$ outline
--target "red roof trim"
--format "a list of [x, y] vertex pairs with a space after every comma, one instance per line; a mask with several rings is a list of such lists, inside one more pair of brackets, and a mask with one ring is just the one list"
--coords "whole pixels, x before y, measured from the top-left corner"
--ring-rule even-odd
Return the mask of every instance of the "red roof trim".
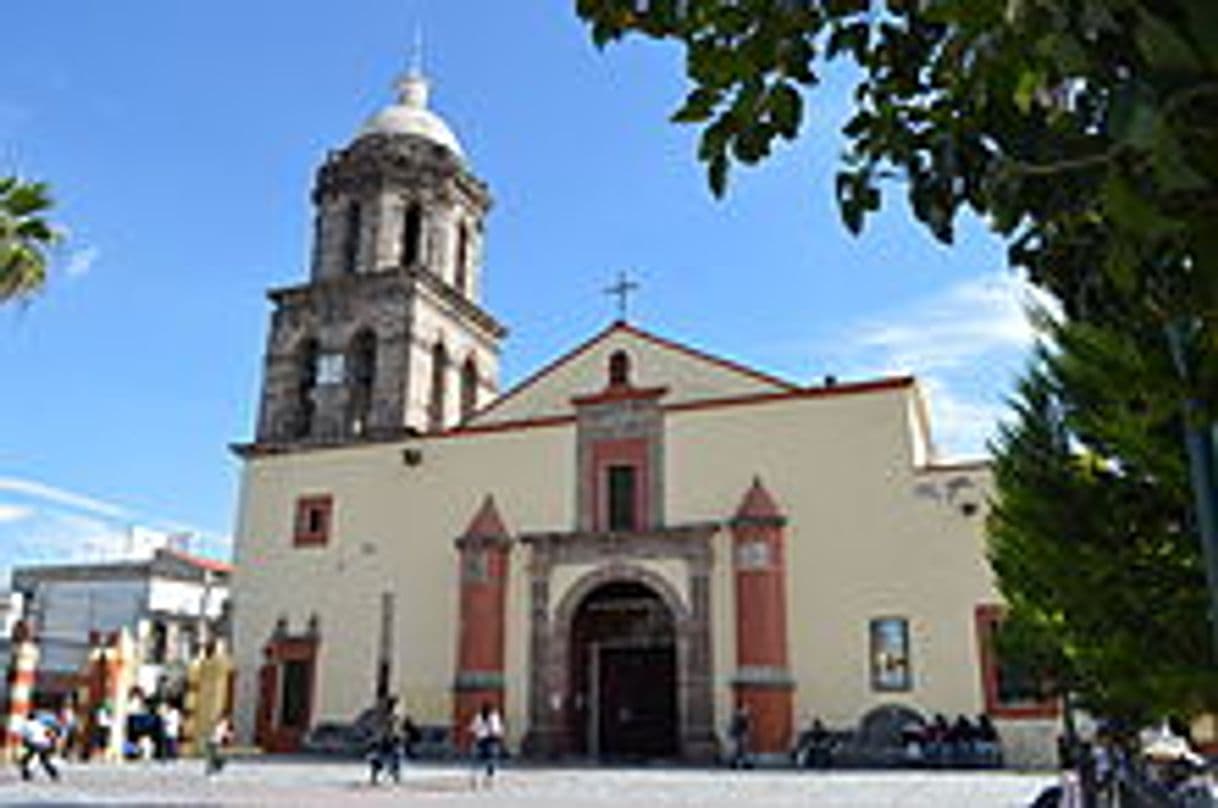
[[166, 553], [194, 566], [214, 572], [229, 573], [233, 572], [233, 565], [228, 563], [213, 559], [195, 555], [173, 548], [166, 547], [161, 549]]
[[902, 376], [854, 383], [839, 384], [829, 387], [806, 388], [777, 393], [764, 393], [721, 399], [711, 399], [676, 403], [662, 407], [666, 411], [691, 411], [720, 408], [794, 399], [830, 398], [838, 396], [888, 391], [906, 388], [914, 385], [914, 378], [910, 376]]
[[752, 368], [737, 362], [713, 355], [700, 350], [648, 332], [624, 322], [618, 322], [615, 327], [658, 345], [680, 352], [697, 359], [710, 362], [724, 368], [782, 388], [789, 391], [795, 391], [802, 388], [788, 381]]
[[[555, 359], [521, 381], [484, 407], [476, 410], [468, 416], [467, 421], [473, 421], [486, 414], [491, 412], [516, 395], [539, 380], [580, 355], [608, 336], [617, 327], [615, 323], [564, 354]], [[465, 429], [474, 429], [479, 428], [475, 426]]]
[[460, 425], [441, 432], [424, 434], [419, 436], [419, 440], [435, 439], [458, 438], [465, 436], [564, 425], [570, 423], [574, 423], [576, 419], [574, 415], [561, 415], [529, 419], [482, 424]]
[[[840, 396], [897, 390], [911, 387], [916, 382], [913, 376], [902, 376], [852, 383], [840, 383], [830, 387], [802, 388], [784, 392], [762, 393], [726, 398], [709, 399], [660, 405], [663, 412], [682, 412], [733, 407], [798, 399], [830, 398]], [[576, 417], [572, 414], [479, 425], [475, 424], [460, 426], [438, 433], [423, 435], [418, 439], [453, 438], [479, 434], [563, 425], [575, 422]]]
[[726, 369], [778, 387], [785, 391], [795, 392], [801, 389], [798, 385], [727, 359], [719, 357], [651, 333], [622, 321], [617, 321], [573, 349], [562, 355], [518, 383], [495, 400], [470, 415], [466, 421], [474, 421], [491, 412], [523, 390], [590, 349], [616, 331], [622, 331], [654, 344], [718, 366]]
[[600, 392], [588, 395], [573, 397], [570, 402], [575, 406], [579, 407], [613, 402], [618, 401], [658, 399], [667, 393], [668, 387], [637, 388], [625, 385], [611, 386]]

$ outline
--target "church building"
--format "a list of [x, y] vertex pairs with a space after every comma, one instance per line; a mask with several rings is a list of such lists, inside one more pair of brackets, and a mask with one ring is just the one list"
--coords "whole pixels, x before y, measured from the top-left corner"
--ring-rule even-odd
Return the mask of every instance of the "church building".
[[239, 734], [271, 751], [292, 751], [322, 722], [348, 722], [391, 693], [418, 723], [451, 727], [458, 742], [478, 706], [487, 701], [502, 709], [512, 750], [538, 758], [711, 760], [723, 750], [725, 726], [738, 706], [749, 710], [755, 752], [785, 756], [805, 720], [814, 715], [833, 728], [856, 727], [879, 709], [994, 717], [1013, 763], [1044, 758], [1058, 706], [1038, 700], [999, 662], [990, 639], [1003, 611], [985, 556], [984, 525], [992, 481], [985, 463], [941, 463], [934, 454], [926, 405], [915, 378], [901, 377], [807, 384], [783, 379], [618, 320], [504, 392], [497, 367], [507, 329], [484, 306], [481, 293], [485, 223], [492, 197], [450, 127], [428, 107], [428, 83], [416, 70], [399, 81], [397, 100], [368, 120], [350, 143], [325, 157], [314, 184], [315, 237], [308, 281], [275, 291], [254, 441], [234, 447], [243, 461], [233, 596]]

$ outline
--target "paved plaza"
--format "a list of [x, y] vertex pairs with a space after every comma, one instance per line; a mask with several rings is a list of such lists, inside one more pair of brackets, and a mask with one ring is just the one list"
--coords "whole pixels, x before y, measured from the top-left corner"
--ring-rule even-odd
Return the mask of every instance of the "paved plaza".
[[424, 766], [408, 768], [400, 785], [369, 786], [366, 769], [357, 762], [237, 760], [218, 777], [206, 778], [198, 761], [157, 764], [66, 766], [62, 781], [53, 785], [40, 776], [34, 783], [22, 783], [11, 766], [0, 777], [0, 804], [153, 804], [334, 805], [352, 803], [464, 806], [528, 806], [534, 808], [589, 806], [622, 806], [644, 808], [655, 806], [854, 806], [1027, 806], [1041, 788], [1053, 780], [1050, 775], [995, 772], [813, 772], [674, 769], [509, 768], [499, 774], [492, 789], [471, 790], [469, 770], [455, 766]]

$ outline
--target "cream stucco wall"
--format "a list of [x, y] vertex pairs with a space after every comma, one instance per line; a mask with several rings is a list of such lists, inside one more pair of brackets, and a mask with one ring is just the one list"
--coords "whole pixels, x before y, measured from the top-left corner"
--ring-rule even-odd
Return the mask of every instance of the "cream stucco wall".
[[[311, 613], [319, 618], [321, 638], [314, 721], [348, 720], [372, 702], [382, 591], [396, 593], [394, 682], [408, 709], [430, 724], [447, 722], [456, 649], [457, 565], [453, 541], [464, 530], [486, 493], [493, 493], [510, 527], [570, 522], [571, 496], [559, 486], [538, 486], [538, 480], [571, 479], [574, 453], [569, 430], [543, 429], [466, 438], [418, 440], [424, 461], [414, 468], [402, 463], [402, 444], [331, 450], [254, 460], [246, 463], [237, 544], [235, 651], [240, 669], [240, 730], [249, 738], [261, 650], [280, 615], [288, 619], [291, 631], [302, 631]], [[292, 521], [297, 497], [326, 492], [334, 497], [333, 537], [326, 547], [292, 547]], [[515, 729], [523, 724], [523, 635], [515, 620], [509, 627], [509, 720]], [[523, 582], [512, 581], [511, 602], [524, 604]]]
[[598, 391], [603, 387], [608, 359], [615, 351], [624, 350], [631, 356], [631, 380], [638, 387], [668, 387], [665, 404], [726, 397], [779, 392], [787, 388], [781, 383], [723, 365], [641, 336], [632, 331], [618, 326], [556, 366], [546, 370], [543, 384], [528, 384], [506, 393], [498, 403], [472, 421], [477, 424], [491, 424], [572, 414], [571, 397]]
[[[788, 624], [791, 672], [796, 680], [796, 715], [816, 714], [837, 725], [853, 724], [868, 708], [896, 701], [929, 712], [976, 714], [984, 707], [972, 611], [977, 604], [997, 602], [983, 548], [984, 507], [968, 517], [960, 511], [961, 496], [983, 507], [990, 484], [984, 466], [926, 470], [912, 385], [891, 385], [873, 390], [749, 399], [740, 405], [682, 406], [664, 413], [665, 513], [670, 524], [729, 520], [754, 475], [759, 475], [788, 517]], [[562, 421], [545, 426], [524, 426], [420, 438], [406, 443], [323, 450], [250, 459], [245, 466], [234, 586], [241, 731], [251, 732], [259, 651], [281, 614], [296, 631], [316, 612], [322, 634], [315, 720], [348, 720], [372, 701], [381, 592], [396, 592], [394, 683], [410, 711], [428, 724], [448, 721], [456, 652], [457, 562], [453, 544], [488, 493], [493, 494], [510, 532], [563, 531], [575, 528], [575, 426]], [[624, 345], [631, 351], [638, 385], [664, 384], [687, 395], [756, 394], [762, 383], [712, 371], [703, 379], [678, 354], [624, 334], [606, 340], [511, 405], [511, 412], [538, 415], [601, 387], [607, 354]], [[518, 544], [512, 551], [507, 634], [507, 720], [513, 745], [526, 728], [529, 620], [528, 549]], [[730, 679], [735, 670], [734, 602], [729, 530], [715, 536], [712, 600], [716, 722], [720, 731], [729, 713]], [[910, 622], [913, 689], [907, 693], [873, 693], [869, 665], [869, 619], [902, 616]], [[325, 492], [335, 497], [334, 537], [325, 548], [292, 548], [292, 519], [296, 497]], [[550, 608], [593, 567], [557, 566], [550, 588]], [[650, 568], [688, 599], [684, 562], [647, 561]], [[416, 468], [402, 464], [403, 447], [419, 448], [424, 459]]]

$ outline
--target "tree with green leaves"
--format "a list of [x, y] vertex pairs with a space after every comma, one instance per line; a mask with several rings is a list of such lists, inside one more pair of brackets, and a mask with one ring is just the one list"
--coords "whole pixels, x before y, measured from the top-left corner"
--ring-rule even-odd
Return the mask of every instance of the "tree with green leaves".
[[1213, 347], [1218, 304], [1218, 193], [1218, 3], [1209, 0], [746, 0], [576, 0], [577, 10], [601, 46], [632, 32], [681, 44], [692, 89], [672, 119], [702, 127], [699, 149], [714, 194], [723, 194], [732, 163], [754, 164], [768, 157], [776, 141], [795, 138], [812, 110], [805, 102], [830, 60], [847, 58], [859, 67], [853, 114], [842, 124], [849, 145], [835, 185], [844, 223], [857, 233], [889, 187], [903, 186], [914, 215], [941, 241], [951, 242], [957, 216], [964, 210], [983, 217], [1008, 244], [1009, 262], [1059, 298], [1071, 316], [1102, 317], [1114, 287], [1125, 297], [1140, 297], [1163, 323], [1182, 317], [1203, 322], [1206, 344]]
[[1052, 348], [1039, 348], [1032, 370], [1019, 386], [1013, 422], [1003, 427], [995, 448], [995, 476], [1000, 495], [989, 518], [990, 560], [1010, 611], [999, 636], [1001, 650], [1039, 678], [1073, 694], [1090, 711], [1137, 726], [1166, 715], [1198, 712], [1218, 706], [1218, 685], [1214, 678], [1204, 614], [1207, 596], [1202, 552], [1192, 525], [1188, 469], [1178, 445], [1183, 414], [1171, 396], [1182, 385], [1164, 342], [1143, 329], [1116, 330], [1078, 322], [1050, 325]]
[[59, 235], [44, 216], [53, 204], [47, 186], [40, 182], [26, 182], [14, 176], [0, 177], [0, 304], [13, 300], [26, 298], [41, 288], [46, 280], [50, 248], [59, 240]]

